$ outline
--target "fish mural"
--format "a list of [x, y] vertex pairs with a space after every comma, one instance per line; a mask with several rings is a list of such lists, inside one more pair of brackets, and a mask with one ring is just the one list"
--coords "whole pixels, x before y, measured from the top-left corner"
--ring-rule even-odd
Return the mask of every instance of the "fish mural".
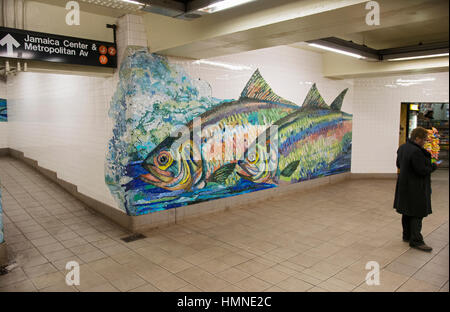
[[0, 99], [0, 122], [6, 122], [7, 120], [7, 103], [6, 99]]
[[[291, 113], [300, 107], [276, 95], [261, 75], [257, 69], [245, 87], [238, 100], [221, 104], [199, 116], [199, 127], [194, 129], [194, 120], [185, 125], [189, 132], [186, 139], [180, 143], [176, 134], [171, 135], [160, 144], [147, 156], [142, 165], [149, 173], [139, 176], [143, 181], [168, 190], [184, 190], [188, 191], [194, 188], [204, 188], [208, 182], [227, 183], [227, 179], [234, 171], [237, 161], [242, 158], [246, 148], [245, 143], [253, 141], [259, 133], [278, 119]], [[195, 136], [199, 140], [194, 140], [194, 130], [197, 132]], [[193, 160], [195, 154], [199, 155]]]
[[[256, 183], [272, 183], [277, 184], [294, 183], [350, 169], [350, 160], [352, 128], [352, 116], [340, 110], [345, 95], [348, 89], [344, 89], [329, 107], [320, 95], [315, 84], [314, 84], [300, 109], [282, 118], [276, 122], [262, 135], [254, 141], [244, 155], [244, 159], [238, 162], [238, 174], [243, 178]], [[336, 165], [343, 162], [340, 166]]]
[[118, 86], [111, 102], [109, 114], [114, 123], [105, 165], [105, 182], [119, 205], [128, 215], [140, 215], [206, 201], [238, 195], [343, 172], [350, 171], [352, 115], [340, 111], [347, 89], [341, 92], [331, 104], [327, 105], [314, 84], [307, 94], [301, 106], [283, 98], [273, 91], [258, 68], [251, 74], [238, 99], [217, 99], [212, 96], [212, 89], [207, 81], [191, 78], [184, 66], [191, 63], [171, 62], [169, 58], [153, 54], [144, 48], [129, 48], [121, 64]]

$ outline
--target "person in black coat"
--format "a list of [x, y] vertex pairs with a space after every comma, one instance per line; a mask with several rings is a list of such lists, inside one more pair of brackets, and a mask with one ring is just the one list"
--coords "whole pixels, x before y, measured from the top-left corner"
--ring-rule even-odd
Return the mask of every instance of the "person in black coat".
[[431, 154], [426, 150], [423, 147], [427, 140], [428, 133], [426, 129], [419, 127], [412, 131], [410, 138], [406, 143], [400, 146], [397, 152], [397, 159], [396, 163], [397, 167], [400, 171], [398, 175], [395, 193], [394, 207], [398, 213], [402, 214], [403, 240], [409, 243], [411, 247], [430, 252], [432, 248], [426, 245], [421, 234], [422, 224], [423, 218], [432, 213], [431, 204], [431, 173], [437, 168], [437, 164], [432, 164], [431, 159]]

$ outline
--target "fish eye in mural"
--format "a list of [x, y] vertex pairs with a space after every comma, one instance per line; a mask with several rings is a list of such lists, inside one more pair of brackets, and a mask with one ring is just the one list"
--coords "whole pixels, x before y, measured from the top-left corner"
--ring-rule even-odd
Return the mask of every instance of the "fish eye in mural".
[[6, 122], [7, 120], [7, 100], [5, 99], [1, 99], [0, 97], [0, 122]]
[[301, 107], [278, 96], [267, 83], [258, 69], [252, 74], [238, 99], [217, 99], [211, 96], [211, 88], [207, 82], [190, 78], [181, 64], [169, 62], [167, 58], [150, 53], [145, 49], [133, 49], [121, 64], [118, 87], [111, 103], [110, 116], [115, 122], [106, 162], [106, 183], [122, 208], [130, 215], [137, 215], [274, 187], [284, 183], [292, 183], [350, 170], [352, 116], [340, 111], [347, 88], [328, 107], [314, 84], [306, 97]]

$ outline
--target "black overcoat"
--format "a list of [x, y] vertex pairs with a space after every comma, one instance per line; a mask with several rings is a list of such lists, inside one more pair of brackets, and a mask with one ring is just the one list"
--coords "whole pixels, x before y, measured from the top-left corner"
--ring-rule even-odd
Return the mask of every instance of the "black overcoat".
[[410, 216], [420, 217], [424, 217], [432, 213], [431, 204], [431, 173], [436, 169], [436, 165], [431, 163], [431, 154], [426, 150], [409, 139], [406, 143], [400, 146], [397, 152], [397, 159], [396, 164], [400, 171], [398, 175], [395, 193], [394, 206], [398, 213]]

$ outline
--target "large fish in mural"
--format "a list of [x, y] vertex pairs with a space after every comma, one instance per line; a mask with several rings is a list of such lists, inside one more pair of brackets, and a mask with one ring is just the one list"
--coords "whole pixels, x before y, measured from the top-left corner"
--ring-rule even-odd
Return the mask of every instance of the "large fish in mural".
[[238, 162], [237, 172], [242, 178], [257, 183], [281, 184], [283, 181], [291, 183], [301, 181], [320, 176], [331, 174], [334, 168], [340, 169], [344, 166], [334, 166], [347, 156], [343, 162], [349, 166], [350, 160], [352, 125], [352, 115], [341, 111], [342, 101], [348, 89], [344, 89], [329, 107], [320, 95], [314, 83], [301, 108], [277, 121], [254, 141], [244, 155], [243, 159]]
[[[149, 153], [141, 165], [148, 173], [140, 175], [140, 179], [148, 183], [167, 190], [182, 190], [186, 191], [203, 188], [207, 183], [212, 182], [227, 185], [227, 179], [234, 171], [238, 160], [242, 158], [245, 151], [253, 140], [270, 125], [285, 116], [299, 109], [299, 106], [276, 95], [260, 74], [259, 70], [256, 70], [242, 92], [238, 100], [221, 104], [200, 115], [201, 127], [196, 127], [194, 119], [186, 125], [185, 129], [189, 132], [188, 136], [180, 138], [181, 133], [174, 133], [165, 139]], [[195, 137], [202, 138], [195, 141]]]

